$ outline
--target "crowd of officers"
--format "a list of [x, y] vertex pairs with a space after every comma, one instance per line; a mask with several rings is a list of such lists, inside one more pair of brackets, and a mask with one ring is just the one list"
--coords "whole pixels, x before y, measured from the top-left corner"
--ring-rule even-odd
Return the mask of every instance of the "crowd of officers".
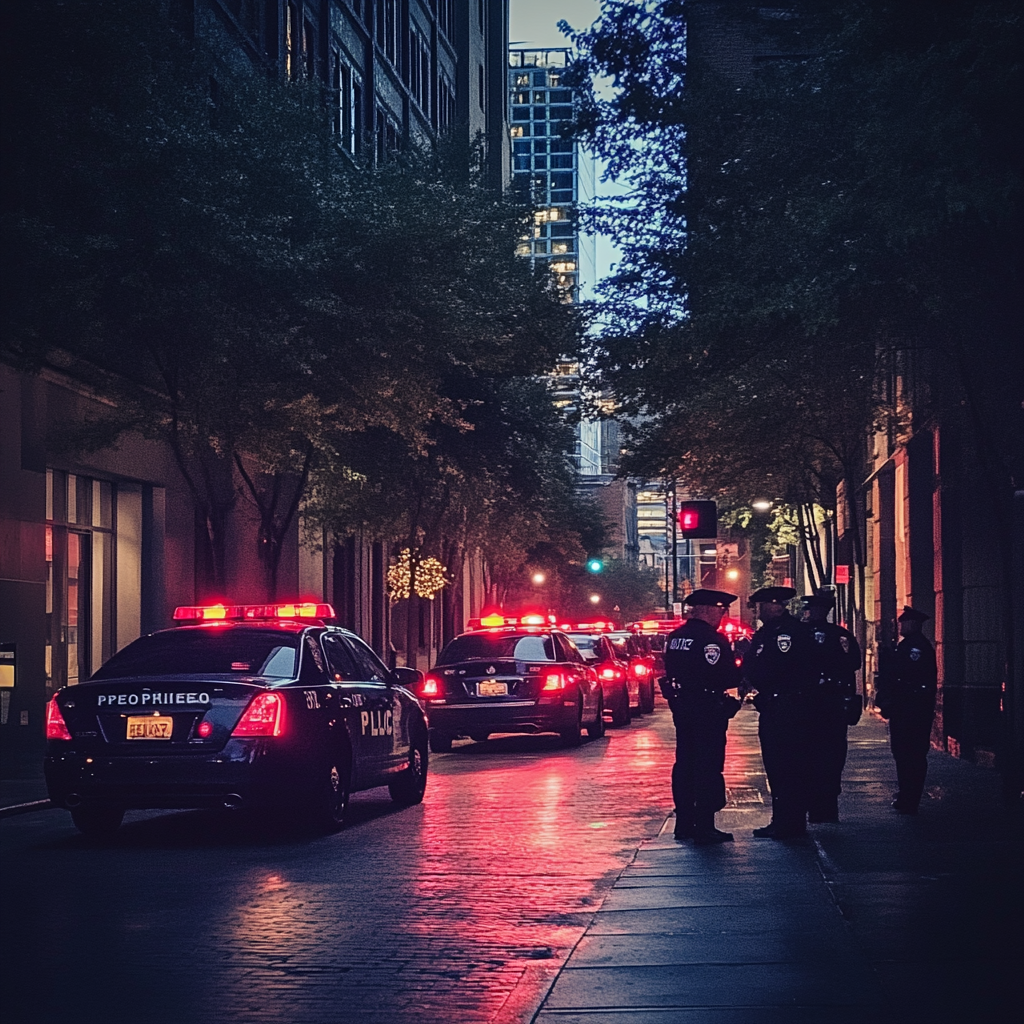
[[[797, 591], [788, 587], [766, 587], [750, 596], [761, 623], [739, 661], [717, 628], [736, 596], [718, 590], [700, 589], [686, 597], [686, 622], [668, 636], [665, 649], [665, 676], [661, 684], [676, 727], [676, 758], [672, 773], [672, 789], [676, 812], [675, 838], [705, 845], [733, 840], [731, 834], [715, 828], [715, 814], [726, 805], [724, 769], [727, 724], [743, 704], [726, 692], [753, 693], [762, 757], [772, 799], [772, 820], [752, 833], [759, 839], [793, 839], [805, 835], [807, 823], [838, 822], [841, 778], [847, 755], [847, 728], [858, 721], [863, 707], [855, 678], [862, 661], [859, 645], [851, 632], [829, 620], [835, 598], [828, 590], [805, 597], [800, 620], [787, 609]], [[915, 814], [923, 791], [936, 690], [935, 652], [920, 630], [926, 616], [906, 606], [899, 620], [902, 640], [895, 650], [880, 649], [876, 706], [887, 719], [899, 783], [892, 806], [902, 814]]]

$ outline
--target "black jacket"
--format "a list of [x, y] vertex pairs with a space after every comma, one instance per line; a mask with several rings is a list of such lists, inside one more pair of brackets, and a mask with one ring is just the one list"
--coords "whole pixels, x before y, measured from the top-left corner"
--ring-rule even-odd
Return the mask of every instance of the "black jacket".
[[692, 618], [667, 636], [664, 658], [666, 676], [677, 692], [715, 691], [719, 693], [739, 685], [741, 676], [728, 640], [710, 624], [700, 619]]
[[751, 645], [744, 658], [742, 669], [747, 681], [763, 695], [785, 695], [811, 692], [820, 678], [818, 653], [810, 627], [786, 612], [779, 618], [761, 627], [752, 638]]

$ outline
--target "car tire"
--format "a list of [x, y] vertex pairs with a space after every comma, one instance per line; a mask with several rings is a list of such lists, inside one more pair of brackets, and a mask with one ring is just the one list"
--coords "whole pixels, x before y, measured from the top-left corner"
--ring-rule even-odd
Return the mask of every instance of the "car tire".
[[71, 808], [72, 820], [77, 829], [85, 835], [92, 837], [100, 837], [113, 835], [121, 826], [125, 812], [123, 808], [101, 805], [88, 805]]
[[632, 718], [629, 700], [628, 687], [623, 687], [622, 692], [611, 714], [611, 724], [618, 727], [629, 725]]
[[403, 806], [410, 806], [420, 803], [423, 799], [427, 782], [428, 766], [428, 745], [425, 733], [421, 728], [414, 736], [410, 748], [409, 766], [387, 785], [392, 801]]
[[560, 734], [562, 745], [568, 748], [575, 748], [580, 746], [582, 742], [582, 701], [577, 706], [575, 720], [575, 725], [564, 729], [560, 730]]
[[594, 723], [587, 726], [587, 733], [589, 738], [594, 739], [601, 739], [605, 734], [604, 709], [604, 702], [603, 693], [599, 693], [598, 698], [598, 709], [596, 718]]
[[452, 748], [453, 738], [450, 734], [442, 733], [435, 729], [429, 729], [429, 747], [431, 752], [436, 753], [450, 752]]
[[335, 832], [344, 827], [348, 811], [351, 779], [350, 758], [340, 751], [333, 757], [327, 758], [318, 771], [315, 786], [315, 793], [309, 816], [311, 825], [326, 832]]
[[655, 701], [654, 686], [653, 680], [648, 680], [641, 686], [641, 712], [644, 714], [653, 714]]

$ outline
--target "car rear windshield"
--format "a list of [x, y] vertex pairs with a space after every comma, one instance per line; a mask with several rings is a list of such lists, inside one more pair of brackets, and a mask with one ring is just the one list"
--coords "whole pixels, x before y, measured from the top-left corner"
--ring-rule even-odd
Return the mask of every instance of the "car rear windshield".
[[255, 629], [221, 629], [204, 628], [165, 632], [139, 638], [107, 661], [91, 678], [95, 680], [143, 676], [190, 675], [239, 675], [278, 678], [293, 678], [296, 673], [298, 635]]
[[571, 638], [573, 642], [582, 655], [587, 660], [596, 660], [598, 656], [595, 648], [597, 644], [598, 638], [593, 636], [585, 635], [572, 634]]
[[530, 662], [552, 662], [556, 660], [553, 642], [550, 636], [540, 635], [517, 636], [482, 634], [473, 634], [454, 638], [442, 651], [437, 664], [442, 665], [474, 660], [511, 659]]

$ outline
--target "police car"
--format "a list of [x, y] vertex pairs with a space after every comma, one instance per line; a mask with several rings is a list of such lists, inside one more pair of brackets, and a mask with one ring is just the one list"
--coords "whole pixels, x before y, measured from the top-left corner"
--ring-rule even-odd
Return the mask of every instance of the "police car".
[[[420, 687], [430, 721], [430, 748], [436, 752], [450, 751], [455, 737], [465, 736], [485, 741], [491, 733], [529, 733], [558, 732], [565, 746], [580, 746], [584, 726], [592, 739], [604, 735], [604, 696], [598, 677], [566, 635], [543, 623], [543, 618], [528, 616], [518, 621], [493, 614], [480, 620], [478, 628], [451, 639]], [[538, 618], [537, 625], [525, 620]]]
[[393, 801], [408, 806], [422, 801], [427, 779], [427, 721], [414, 692], [423, 677], [416, 669], [388, 669], [355, 633], [323, 623], [335, 615], [328, 604], [179, 607], [173, 617], [183, 625], [139, 638], [107, 661], [87, 682], [61, 689], [47, 705], [45, 775], [51, 802], [69, 810], [80, 831], [97, 834], [116, 831], [128, 808], [245, 808], [298, 811], [307, 822], [328, 830], [343, 826], [350, 793], [387, 784]]

